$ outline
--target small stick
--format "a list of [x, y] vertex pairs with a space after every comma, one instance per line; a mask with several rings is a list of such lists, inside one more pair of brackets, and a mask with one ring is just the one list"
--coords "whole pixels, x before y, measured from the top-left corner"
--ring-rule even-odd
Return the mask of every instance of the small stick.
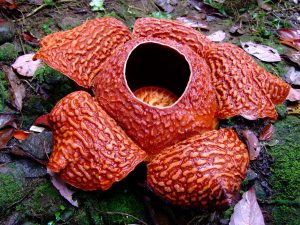
[[148, 224], [136, 217], [130, 214], [129, 214], [122, 212], [111, 212], [107, 211], [109, 212], [102, 211], [98, 211], [101, 213], [111, 215], [119, 215], [126, 216], [130, 217], [134, 219], [140, 223], [144, 225], [148, 225]]

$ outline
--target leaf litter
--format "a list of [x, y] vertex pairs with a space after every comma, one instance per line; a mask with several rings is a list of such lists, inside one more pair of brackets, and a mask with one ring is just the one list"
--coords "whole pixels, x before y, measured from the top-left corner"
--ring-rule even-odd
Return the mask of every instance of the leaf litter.
[[241, 42], [242, 48], [248, 53], [265, 62], [277, 62], [281, 61], [281, 58], [277, 50], [268, 46], [251, 42]]
[[265, 224], [264, 220], [263, 215], [257, 201], [255, 187], [252, 187], [251, 189], [244, 193], [242, 199], [235, 205], [233, 214], [232, 214], [229, 225], [263, 225]]

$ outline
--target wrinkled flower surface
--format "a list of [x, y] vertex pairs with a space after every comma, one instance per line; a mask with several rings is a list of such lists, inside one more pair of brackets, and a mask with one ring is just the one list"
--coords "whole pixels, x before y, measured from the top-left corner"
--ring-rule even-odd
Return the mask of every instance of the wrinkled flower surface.
[[215, 44], [199, 32], [176, 21], [143, 18], [137, 20], [132, 33], [118, 20], [109, 17], [91, 20], [69, 31], [55, 33], [45, 37], [41, 42], [41, 48], [35, 56], [72, 79], [79, 85], [93, 90], [94, 96], [82, 91], [72, 93], [64, 98], [55, 106], [50, 115], [53, 133], [54, 149], [47, 168], [59, 174], [64, 181], [82, 190], [107, 190], [113, 183], [125, 178], [139, 163], [146, 161], [148, 169], [147, 182], [153, 191], [164, 199], [177, 205], [204, 207], [221, 207], [230, 205], [245, 176], [249, 161], [248, 151], [233, 129], [223, 129], [217, 130], [218, 120], [238, 115], [249, 119], [266, 118], [277, 119], [275, 105], [284, 101], [290, 89], [289, 85], [260, 67], [240, 48], [231, 44]]

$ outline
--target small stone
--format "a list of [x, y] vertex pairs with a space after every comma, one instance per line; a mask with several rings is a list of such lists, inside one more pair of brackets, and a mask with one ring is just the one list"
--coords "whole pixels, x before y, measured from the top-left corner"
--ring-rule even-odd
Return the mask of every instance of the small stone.
[[2, 44], [6, 42], [12, 41], [13, 38], [15, 34], [15, 27], [13, 23], [8, 21], [0, 21], [0, 44]]
[[256, 174], [252, 169], [250, 169], [247, 171], [246, 180], [250, 181], [253, 180], [255, 180], [256, 179], [258, 175], [257, 176], [257, 172]]

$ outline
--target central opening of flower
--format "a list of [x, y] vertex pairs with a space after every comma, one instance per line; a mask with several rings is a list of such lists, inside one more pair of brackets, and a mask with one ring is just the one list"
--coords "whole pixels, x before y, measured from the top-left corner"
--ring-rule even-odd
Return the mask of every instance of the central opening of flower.
[[137, 98], [147, 104], [158, 107], [166, 107], [175, 103], [183, 94], [188, 84], [190, 77], [190, 68], [188, 63], [184, 56], [179, 52], [172, 48], [158, 43], [149, 42], [138, 45], [131, 53], [126, 64], [125, 75], [128, 86]]

